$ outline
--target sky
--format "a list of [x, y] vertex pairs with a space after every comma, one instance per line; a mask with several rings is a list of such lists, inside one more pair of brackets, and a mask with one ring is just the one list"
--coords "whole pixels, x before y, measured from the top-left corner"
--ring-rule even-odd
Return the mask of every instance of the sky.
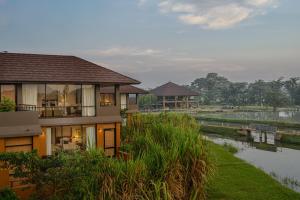
[[233, 81], [247, 81], [251, 82], [259, 79], [270, 80], [282, 77], [300, 76], [300, 0], [149, 0], [23, 0], [0, 0], [0, 51], [27, 53], [63, 54], [78, 56], [142, 81], [141, 88], [152, 88], [169, 81], [181, 84], [189, 84], [197, 78], [204, 77], [210, 72], [215, 72], [228, 78]]

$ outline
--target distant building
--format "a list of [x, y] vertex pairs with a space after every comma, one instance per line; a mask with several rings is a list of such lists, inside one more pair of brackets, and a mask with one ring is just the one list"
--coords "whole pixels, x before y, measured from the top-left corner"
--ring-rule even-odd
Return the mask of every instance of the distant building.
[[199, 93], [193, 91], [183, 86], [181, 86], [171, 82], [169, 82], [156, 88], [150, 91], [150, 93], [151, 93], [157, 97], [157, 108], [166, 109], [188, 109], [198, 107], [198, 101], [195, 100], [195, 97], [199, 96]]

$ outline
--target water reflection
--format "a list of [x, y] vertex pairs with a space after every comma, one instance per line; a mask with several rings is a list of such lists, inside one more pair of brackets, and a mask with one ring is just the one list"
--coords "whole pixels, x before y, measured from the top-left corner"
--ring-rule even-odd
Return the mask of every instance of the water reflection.
[[[238, 148], [239, 152], [235, 155], [240, 158], [262, 169], [269, 174], [273, 174], [274, 177], [283, 183], [285, 182], [284, 179], [285, 178], [293, 179], [300, 183], [300, 151], [298, 150], [286, 148], [278, 146], [274, 143], [274, 139], [271, 134], [267, 136], [267, 142], [261, 142], [260, 137], [257, 138], [257, 134], [253, 134], [253, 142], [248, 142], [237, 141], [230, 139], [224, 138], [220, 138], [220, 136], [214, 135], [208, 135], [209, 139], [218, 144], [222, 144], [227, 143], [232, 145]], [[290, 188], [296, 191], [300, 192], [300, 187], [296, 185], [287, 184]]]

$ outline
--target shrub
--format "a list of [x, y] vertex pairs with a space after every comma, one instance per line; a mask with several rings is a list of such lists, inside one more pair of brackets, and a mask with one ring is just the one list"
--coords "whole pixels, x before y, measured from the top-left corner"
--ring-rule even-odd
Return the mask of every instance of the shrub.
[[0, 192], [0, 199], [3, 200], [18, 200], [18, 198], [14, 192], [10, 189], [8, 188], [3, 188], [5, 189], [1, 189]]
[[7, 112], [14, 111], [16, 106], [14, 101], [8, 98], [4, 97], [3, 98], [0, 103], [0, 112]]
[[102, 150], [93, 149], [88, 151], [61, 152], [48, 158], [42, 159], [38, 156], [36, 151], [29, 153], [4, 153], [0, 154], [0, 159], [5, 162], [0, 162], [4, 167], [9, 167], [15, 170], [15, 177], [27, 177], [26, 182], [36, 185], [35, 199], [122, 199], [126, 200], [133, 199], [205, 199], [205, 185], [213, 170], [207, 155], [206, 147], [199, 134], [199, 127], [197, 122], [192, 118], [185, 115], [162, 114], [160, 115], [138, 115], [134, 117], [130, 127], [126, 127], [126, 134], [123, 138], [127, 141], [123, 148], [131, 154], [131, 160], [126, 161], [105, 157]]

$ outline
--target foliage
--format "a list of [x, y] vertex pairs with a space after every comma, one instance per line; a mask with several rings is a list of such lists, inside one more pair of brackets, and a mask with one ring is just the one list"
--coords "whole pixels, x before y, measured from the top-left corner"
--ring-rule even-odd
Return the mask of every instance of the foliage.
[[138, 103], [139, 107], [145, 109], [150, 108], [153, 106], [151, 105], [156, 105], [157, 103], [157, 97], [155, 95], [151, 94], [145, 94], [147, 95], [143, 95], [139, 96], [138, 101]]
[[280, 138], [280, 142], [290, 144], [300, 145], [300, 135], [284, 135], [286, 134], [282, 135], [281, 140]]
[[228, 143], [225, 142], [223, 145], [223, 148], [227, 151], [233, 154], [237, 153], [238, 151], [238, 149], [232, 145]]
[[8, 98], [4, 97], [3, 97], [0, 103], [0, 112], [7, 112], [14, 111], [16, 106], [14, 101]]
[[16, 194], [10, 189], [8, 188], [3, 188], [5, 189], [1, 189], [0, 192], [0, 199], [3, 200], [18, 200], [18, 198]]
[[201, 126], [201, 130], [203, 133], [207, 133], [218, 134], [224, 136], [235, 137], [239, 137], [240, 135], [237, 128], [227, 127], [215, 126], [207, 125], [203, 125]]
[[273, 107], [273, 111], [276, 111], [278, 107], [283, 106], [288, 104], [288, 98], [286, 94], [282, 89], [284, 85], [283, 81], [280, 79], [276, 80], [278, 81], [273, 81], [268, 84], [268, 89], [265, 95], [266, 95], [266, 104]]
[[208, 73], [206, 77], [204, 78], [199, 78], [195, 80], [191, 83], [191, 88], [197, 91], [201, 94], [201, 97], [202, 103], [207, 104], [216, 104], [221, 103], [223, 102], [223, 98], [222, 94], [224, 94], [224, 90], [230, 85], [230, 83], [227, 78], [220, 76], [216, 73]]
[[127, 126], [122, 149], [128, 151], [131, 155], [131, 160], [125, 161], [120, 159], [105, 157], [102, 151], [94, 149], [87, 151], [59, 152], [55, 155], [43, 159], [38, 156], [36, 151], [29, 153], [4, 153], [0, 154], [0, 160], [5, 162], [0, 162], [4, 167], [8, 167], [12, 170], [14, 169], [16, 177], [28, 177], [24, 182], [36, 185], [35, 199], [122, 199], [126, 200], [133, 199], [201, 199], [205, 198], [205, 185], [212, 172], [212, 166], [208, 158], [205, 144], [199, 135], [199, 125], [194, 119], [186, 115], [137, 115], [133, 119], [131, 128]]
[[213, 117], [199, 116], [195, 117], [199, 120], [208, 121], [218, 122], [227, 123], [246, 124], [244, 125], [257, 124], [263, 124], [273, 126], [280, 128], [288, 128], [300, 130], [300, 123], [296, 123], [279, 121], [272, 121], [254, 120], [237, 119], [225, 118]]
[[192, 82], [190, 88], [197, 91], [201, 94], [200, 98], [200, 102], [207, 105], [230, 105], [234, 106], [251, 105], [266, 106], [271, 105], [276, 111], [276, 108], [281, 106], [296, 105], [300, 105], [300, 78], [291, 78], [285, 81], [281, 77], [280, 79], [268, 82], [262, 80], [258, 80], [252, 83], [240, 82], [230, 82], [227, 78], [220, 76], [216, 73], [208, 73], [206, 77], [197, 79]]
[[300, 200], [300, 194], [282, 185], [267, 174], [261, 170], [257, 168], [252, 165], [247, 163], [236, 157], [231, 153], [227, 151], [221, 146], [211, 143], [208, 144], [211, 155], [214, 159], [215, 164], [217, 173], [211, 180], [208, 185], [208, 199], [213, 200], [256, 200], [260, 199], [285, 200]]

